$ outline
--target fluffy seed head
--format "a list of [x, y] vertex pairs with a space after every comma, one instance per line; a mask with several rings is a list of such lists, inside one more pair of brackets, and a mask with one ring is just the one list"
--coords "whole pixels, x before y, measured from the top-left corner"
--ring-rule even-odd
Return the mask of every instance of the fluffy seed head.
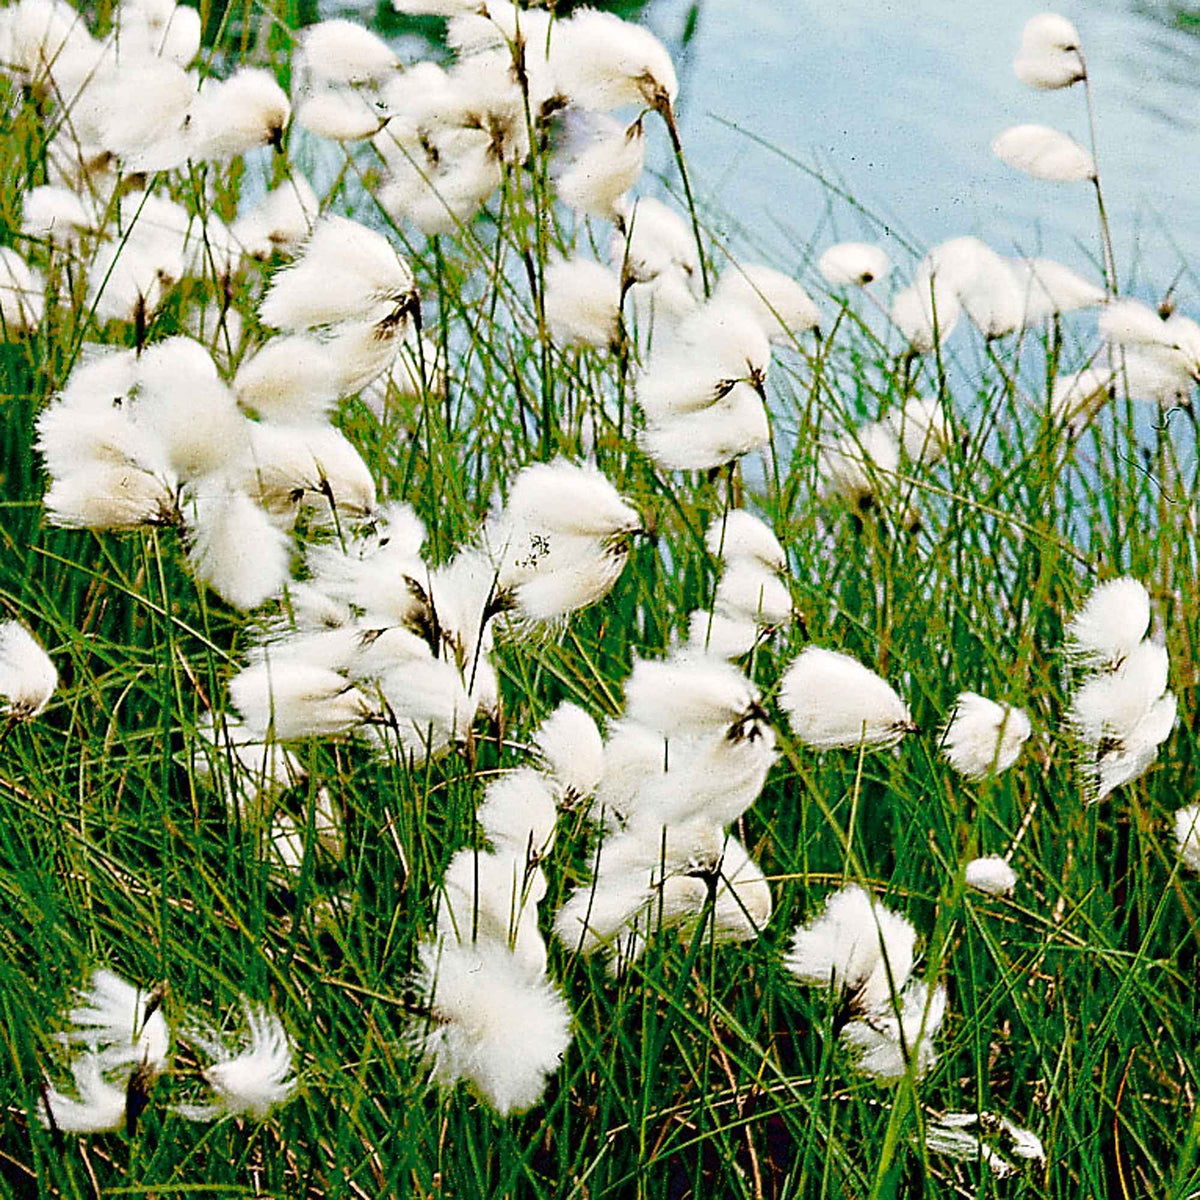
[[957, 698], [953, 715], [942, 733], [941, 742], [942, 754], [956, 771], [970, 779], [982, 779], [993, 771], [998, 774], [1013, 765], [1031, 732], [1030, 720], [1022, 710], [998, 703], [972, 692], [963, 692]]
[[1066, 625], [1068, 649], [1083, 665], [1102, 669], [1116, 666], [1134, 650], [1146, 635], [1150, 620], [1150, 598], [1144, 586], [1132, 577], [1122, 577], [1099, 585], [1094, 588], [1083, 605]]
[[1001, 133], [992, 143], [992, 152], [1008, 165], [1042, 180], [1065, 182], [1076, 182], [1096, 178], [1095, 162], [1086, 150], [1066, 134], [1045, 126], [1029, 124], [1012, 127]]
[[0, 623], [0, 715], [11, 721], [29, 720], [35, 717], [45, 708], [57, 685], [57, 671], [48, 655], [23, 625], [16, 620]]
[[994, 855], [975, 859], [966, 865], [964, 876], [967, 886], [991, 895], [1004, 896], [1011, 894], [1017, 882], [1017, 874], [1003, 857]]
[[818, 262], [818, 269], [826, 281], [833, 287], [850, 286], [864, 287], [886, 276], [890, 270], [890, 261], [885, 251], [876, 245], [852, 242], [836, 244], [824, 252]]
[[855, 1055], [855, 1065], [858, 1070], [884, 1085], [896, 1083], [911, 1070], [915, 1078], [922, 1078], [934, 1065], [936, 1057], [933, 1041], [945, 1016], [947, 1001], [946, 988], [942, 985], [931, 991], [923, 981], [912, 981], [900, 998], [899, 1014], [873, 1014], [846, 1024], [840, 1039]]
[[583, 799], [593, 795], [604, 771], [604, 749], [600, 733], [593, 718], [577, 705], [564, 701], [539, 728], [534, 738], [534, 743], [545, 762], [551, 775], [562, 791], [565, 799]]

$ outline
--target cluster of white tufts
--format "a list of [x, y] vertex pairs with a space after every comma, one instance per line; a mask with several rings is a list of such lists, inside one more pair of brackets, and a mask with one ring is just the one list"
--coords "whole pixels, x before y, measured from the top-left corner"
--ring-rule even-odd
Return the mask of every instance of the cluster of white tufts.
[[538, 925], [538, 905], [548, 890], [541, 863], [553, 847], [559, 805], [574, 805], [594, 789], [601, 736], [590, 716], [574, 705], [563, 704], [534, 738], [545, 762], [543, 771], [527, 765], [502, 774], [489, 784], [475, 816], [490, 848], [463, 848], [451, 857], [440, 886], [435, 916], [436, 934], [419, 944], [414, 990], [420, 998], [420, 1013], [412, 1022], [409, 1036], [441, 1086], [450, 1086], [463, 1079], [503, 1117], [536, 1104], [570, 1043], [570, 1017], [564, 999], [547, 974], [547, 950]]
[[[566, 949], [584, 954], [607, 953], [614, 975], [642, 956], [652, 932], [675, 928], [686, 936], [698, 932], [722, 942], [753, 940], [768, 922], [773, 907], [769, 884], [743, 844], [727, 830], [756, 801], [775, 758], [775, 739], [755, 685], [726, 657], [738, 657], [750, 647], [699, 645], [694, 632], [714, 615], [703, 611], [692, 615], [693, 638], [664, 661], [638, 660], [627, 682], [624, 715], [610, 726], [606, 741], [589, 758], [591, 811], [598, 824], [596, 849], [590, 857], [591, 878], [579, 882], [555, 917], [555, 934]], [[735, 561], [754, 560], [765, 573], [783, 564], [782, 550], [769, 530], [749, 514], [731, 512], [710, 528], [709, 543]], [[724, 620], [745, 622], [752, 646], [758, 627], [744, 615]]]
[[996, 702], [974, 692], [963, 692], [958, 696], [953, 713], [941, 735], [941, 752], [953, 769], [967, 778], [977, 780], [1006, 770], [1016, 762], [1032, 728], [1028, 716], [1020, 709]]
[[[106, 968], [93, 972], [88, 987], [78, 992], [78, 1003], [66, 1015], [66, 1027], [56, 1036], [59, 1043], [76, 1049], [71, 1065], [74, 1094], [61, 1090], [47, 1079], [38, 1113], [43, 1124], [66, 1133], [95, 1133], [135, 1127], [158, 1079], [170, 1070], [173, 1033], [162, 1008], [166, 988], [144, 991]], [[275, 1106], [285, 1103], [294, 1091], [291, 1044], [278, 1018], [265, 1008], [244, 1002], [250, 1031], [237, 1053], [230, 1050], [220, 1036], [188, 1017], [175, 1031], [177, 1037], [216, 1060], [200, 1073], [212, 1093], [212, 1104], [175, 1106], [175, 1111], [194, 1120], [209, 1120], [225, 1114], [265, 1120]]]
[[1045, 1152], [1042, 1142], [1032, 1131], [1016, 1125], [1002, 1115], [987, 1111], [979, 1112], [949, 1112], [930, 1119], [924, 1129], [924, 1143], [927, 1149], [961, 1161], [982, 1162], [997, 1178], [1004, 1178], [1014, 1173], [1018, 1168], [982, 1135], [988, 1135], [1005, 1146], [1012, 1157], [1028, 1162], [1045, 1162]]
[[1150, 620], [1150, 599], [1143, 584], [1125, 576], [1095, 587], [1082, 607], [1067, 624], [1068, 651], [1084, 670], [1073, 696], [1067, 720], [1080, 748], [1080, 765], [1089, 802], [1099, 801], [1121, 786], [1138, 778], [1155, 762], [1159, 746], [1170, 736], [1176, 722], [1176, 698], [1168, 688], [1169, 656], [1165, 647], [1146, 638]]
[[923, 1077], [937, 1061], [933, 1041], [944, 1019], [947, 1003], [945, 985], [932, 988], [912, 976], [917, 933], [910, 921], [874, 900], [862, 887], [852, 884], [829, 896], [821, 913], [796, 931], [784, 965], [804, 985], [831, 990], [838, 1013], [834, 1028], [840, 1028], [840, 1040], [851, 1051], [857, 1069], [881, 1083], [891, 1084], [911, 1073], [913, 1078]]

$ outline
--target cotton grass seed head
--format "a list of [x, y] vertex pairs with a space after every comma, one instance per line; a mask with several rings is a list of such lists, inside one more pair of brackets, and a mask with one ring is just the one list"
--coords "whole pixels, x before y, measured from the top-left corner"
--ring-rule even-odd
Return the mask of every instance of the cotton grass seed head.
[[998, 703], [972, 692], [963, 692], [957, 697], [954, 710], [941, 735], [941, 753], [955, 770], [969, 779], [983, 779], [993, 772], [998, 774], [1014, 764], [1031, 732], [1029, 717], [1022, 710]]
[[538, 729], [532, 741], [566, 802], [582, 800], [593, 795], [604, 771], [604, 748], [599, 729], [591, 716], [574, 703], [562, 702]]
[[967, 863], [964, 872], [964, 878], [967, 886], [987, 894], [997, 896], [1007, 896], [1014, 890], [1018, 876], [1009, 863], [1001, 856], [993, 855], [974, 859]]
[[1173, 826], [1174, 838], [1178, 855], [1186, 867], [1194, 873], [1200, 874], [1200, 805], [1192, 804], [1179, 809], [1174, 813]]
[[889, 1012], [876, 1013], [848, 1023], [841, 1032], [841, 1040], [855, 1056], [855, 1069], [884, 1085], [895, 1084], [910, 1071], [917, 1080], [925, 1076], [937, 1061], [933, 1041], [943, 1022], [947, 1006], [947, 993], [943, 984], [931, 990], [925, 982], [916, 980], [910, 982], [899, 999], [899, 1015]]
[[1060, 182], [1076, 182], [1096, 179], [1096, 164], [1086, 150], [1066, 134], [1045, 126], [1029, 124], [1012, 127], [1002, 132], [992, 143], [992, 152], [1008, 165], [1039, 179]]
[[44, 1127], [52, 1127], [69, 1134], [85, 1134], [118, 1131], [126, 1125], [127, 1079], [117, 1083], [109, 1082], [99, 1053], [86, 1051], [76, 1056], [72, 1064], [72, 1074], [76, 1095], [72, 1096], [61, 1091], [47, 1081], [37, 1112], [38, 1118]]
[[1024, 27], [1019, 51], [1013, 63], [1013, 69], [1018, 79], [1031, 87], [1041, 90], [1054, 90], [1067, 87], [1086, 78], [1086, 72], [1079, 35], [1074, 25], [1064, 17], [1054, 13], [1043, 13], [1030, 18]]
[[29, 631], [19, 621], [0, 622], [0, 715], [11, 721], [31, 720], [42, 712], [52, 696], [58, 681], [57, 671], [52, 661]]
[[1130, 577], [1122, 577], [1096, 586], [1080, 609], [1066, 624], [1068, 651], [1084, 666], [1096, 669], [1112, 669], [1119, 665], [1139, 644], [1146, 635], [1151, 616], [1149, 594], [1141, 583]]
[[907, 706], [890, 686], [879, 676], [848, 655], [811, 645], [796, 658], [784, 676], [780, 692], [780, 703], [789, 717], [793, 732], [804, 744], [819, 750], [864, 746], [870, 748], [891, 746], [915, 729]]
[[880, 247], [872, 244], [854, 242], [838, 243], [827, 249], [818, 260], [818, 270], [829, 285], [833, 287], [855, 286], [864, 287], [885, 277], [890, 270], [891, 264], [886, 252]]

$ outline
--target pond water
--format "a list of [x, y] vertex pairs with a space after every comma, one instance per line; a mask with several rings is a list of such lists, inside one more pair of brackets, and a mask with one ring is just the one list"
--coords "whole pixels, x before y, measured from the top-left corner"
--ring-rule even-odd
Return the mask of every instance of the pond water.
[[[1039, 93], [1018, 82], [1010, 68], [1025, 20], [1046, 6], [985, 0], [838, 0], [834, 3], [716, 0], [695, 6], [693, 35], [681, 45], [693, 0], [654, 0], [641, 17], [678, 55], [685, 143], [700, 195], [729, 216], [716, 224], [732, 233], [738, 226], [775, 261], [795, 268], [839, 237], [881, 240], [904, 262], [903, 240], [923, 249], [949, 237], [973, 233], [1002, 253], [1046, 253], [1085, 271], [1098, 257], [1097, 215], [1091, 186], [1031, 180], [993, 158], [989, 143], [1006, 126], [1028, 122], [1056, 126], [1087, 143], [1086, 112], [1081, 88]], [[1159, 296], [1184, 268], [1177, 292], [1184, 309], [1200, 310], [1200, 203], [1195, 202], [1200, 139], [1200, 9], [1130, 0], [1070, 0], [1056, 7], [1080, 29], [1096, 96], [1100, 166], [1123, 290]], [[808, 175], [755, 138], [836, 180], [877, 222], [836, 201]]]

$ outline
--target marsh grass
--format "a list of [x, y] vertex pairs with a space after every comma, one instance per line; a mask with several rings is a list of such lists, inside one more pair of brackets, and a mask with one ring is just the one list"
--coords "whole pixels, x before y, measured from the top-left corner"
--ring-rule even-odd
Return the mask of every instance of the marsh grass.
[[[446, 388], [394, 406], [381, 424], [356, 399], [344, 403], [337, 422], [363, 450], [386, 495], [408, 501], [428, 525], [430, 558], [444, 562], [525, 462], [583, 451], [586, 426], [598, 465], [653, 523], [609, 598], [544, 639], [501, 645], [504, 728], [478, 727], [472, 748], [413, 770], [334, 742], [303, 747], [310, 781], [282, 799], [307, 832], [300, 875], [281, 881], [262, 824], [239, 822], [192, 767], [198, 720], [219, 707], [252, 623], [196, 587], [171, 529], [121, 536], [51, 529], [43, 519], [33, 423], [91, 331], [78, 283], [49, 263], [60, 297], [35, 335], [0, 345], [0, 608], [33, 627], [59, 666], [63, 684], [45, 715], [0, 741], [0, 1193], [7, 1195], [536, 1196], [588, 1197], [1189, 1196], [1197, 1191], [1197, 883], [1181, 872], [1169, 831], [1173, 809], [1193, 799], [1200, 613], [1196, 589], [1194, 427], [1169, 415], [1151, 429], [1120, 399], [1073, 439], [1022, 398], [1043, 400], [1056, 371], [1087, 356], [1090, 326], [1079, 322], [991, 345], [961, 330], [941, 355], [908, 363], [865, 302], [824, 297], [825, 337], [786, 353], [772, 380], [773, 450], [737, 477], [658, 473], [630, 438], [634, 411], [611, 354], [554, 348], [530, 292], [551, 251], [605, 236], [564, 216], [516, 172], [474, 226], [430, 242], [396, 228], [425, 297], [425, 330], [449, 363]], [[751, 671], [768, 696], [805, 637], [873, 663], [907, 697], [920, 730], [894, 753], [813, 755], [779, 729], [782, 759], [738, 832], [771, 879], [777, 911], [756, 943], [715, 949], [701, 936], [660, 935], [622, 981], [556, 945], [550, 963], [573, 1008], [575, 1040], [538, 1108], [502, 1121], [462, 1088], [439, 1095], [409, 1049], [407, 978], [451, 852], [476, 840], [474, 805], [493, 771], [523, 762], [531, 730], [564, 698], [614, 718], [633, 654], [659, 654], [711, 598], [715, 573], [702, 534], [734, 489], [770, 521], [787, 547], [799, 624], [756, 652]], [[99, 963], [144, 983], [168, 981], [167, 1012], [198, 1005], [225, 1012], [241, 993], [275, 1002], [299, 1049], [301, 1094], [265, 1124], [192, 1125], [167, 1111], [188, 1081], [164, 1079], [134, 1134], [59, 1139], [33, 1119], [45, 1066], [62, 1062], [53, 1034], [72, 989]], [[836, 1039], [836, 1006], [792, 982], [779, 961], [789, 933], [843, 880], [874, 887], [924, 932], [924, 975], [948, 983], [952, 1003], [933, 1073], [888, 1092], [854, 1075]], [[1153, 771], [1100, 805], [1088, 808], [1061, 724], [1070, 677], [1061, 624], [1095, 580], [1128, 571], [1149, 587], [1183, 716]], [[906, 530], [900, 502], [857, 513], [815, 502], [819, 446], [915, 393], [944, 396], [957, 426], [948, 461], [931, 471], [905, 463], [898, 486], [921, 520]], [[938, 758], [938, 728], [964, 688], [1025, 707], [1036, 731], [1016, 768], [976, 786], [955, 778]], [[1005, 1181], [922, 1150], [926, 1111], [998, 1111], [1041, 1135], [1048, 1159]], [[5, 98], [3, 218], [16, 229], [20, 190], [43, 171], [36, 113], [11, 90]], [[1021, 880], [1011, 900], [965, 892], [961, 863], [1011, 849]], [[325, 202], [375, 224], [369, 166], [357, 155], [340, 169]], [[588, 868], [592, 845], [561, 835], [542, 912], [550, 915]], [[311, 825], [317, 785], [329, 787], [347, 831], [344, 862], [323, 861]], [[224, 23], [232, 56], [285, 38], [245, 15]], [[151, 340], [181, 330], [189, 302], [177, 293], [150, 326]], [[235, 281], [231, 302], [250, 319], [256, 267]], [[227, 205], [265, 169], [254, 160], [224, 195]], [[199, 193], [185, 175], [170, 185], [196, 205]], [[48, 250], [9, 238], [45, 267]]]

